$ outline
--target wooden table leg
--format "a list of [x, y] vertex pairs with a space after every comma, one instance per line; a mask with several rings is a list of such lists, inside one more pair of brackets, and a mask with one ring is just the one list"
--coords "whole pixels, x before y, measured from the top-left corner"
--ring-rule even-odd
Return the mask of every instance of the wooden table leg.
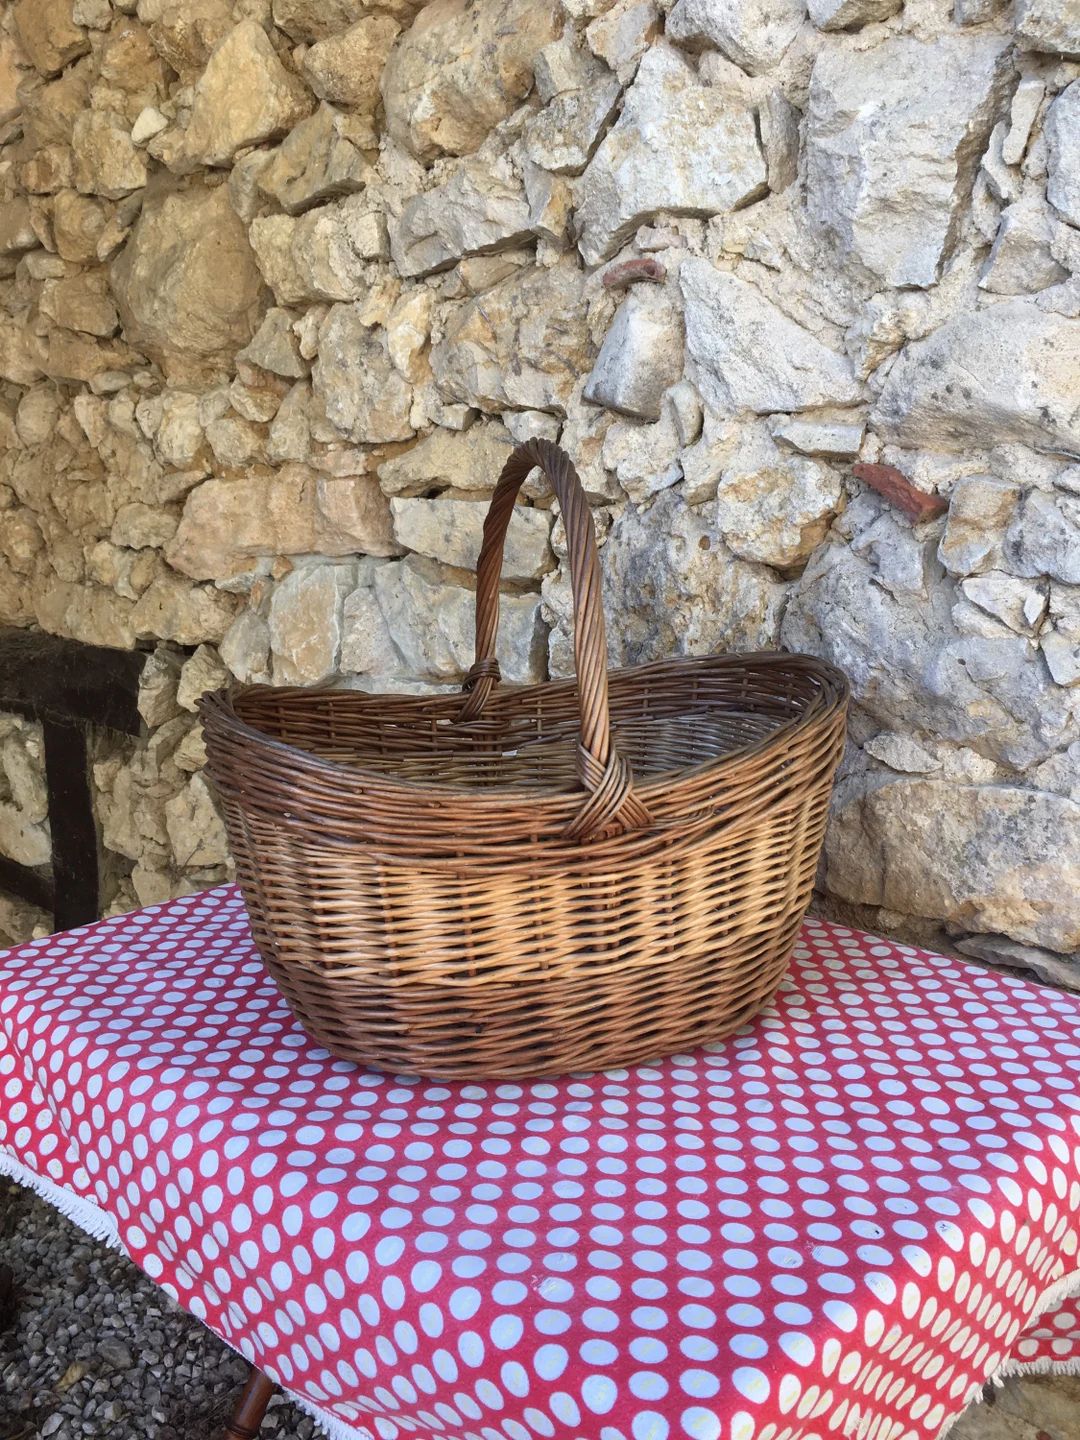
[[233, 1415], [226, 1429], [223, 1440], [256, 1440], [270, 1399], [277, 1386], [253, 1365]]

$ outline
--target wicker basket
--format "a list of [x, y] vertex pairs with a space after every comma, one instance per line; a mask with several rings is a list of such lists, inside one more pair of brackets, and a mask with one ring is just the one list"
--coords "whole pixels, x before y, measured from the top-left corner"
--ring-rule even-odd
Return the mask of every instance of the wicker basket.
[[[477, 573], [476, 657], [461, 696], [373, 696], [362, 692], [248, 687], [203, 698], [209, 775], [220, 799], [257, 945], [302, 1026], [333, 1053], [381, 1070], [447, 1079], [506, 1078], [606, 1068], [684, 1051], [731, 1032], [764, 1007], [782, 977], [810, 896], [844, 732], [847, 686], [840, 672], [817, 659], [776, 653], [674, 660], [608, 673], [599, 571], [591, 515], [575, 471], [562, 450], [536, 439], [513, 451], [490, 502]], [[557, 494], [566, 530], [575, 610], [576, 681], [500, 689], [494, 653], [504, 537], [518, 489], [535, 465], [545, 471]]]

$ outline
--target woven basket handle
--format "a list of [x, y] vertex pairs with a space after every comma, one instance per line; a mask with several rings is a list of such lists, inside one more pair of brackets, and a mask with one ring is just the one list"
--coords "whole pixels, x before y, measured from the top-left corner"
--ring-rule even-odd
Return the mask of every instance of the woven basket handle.
[[504, 466], [489, 505], [477, 567], [475, 661], [464, 679], [465, 698], [460, 714], [462, 721], [477, 718], [500, 675], [495, 649], [499, 615], [499, 589], [506, 533], [520, 486], [535, 467], [543, 471], [557, 496], [566, 532], [575, 618], [574, 644], [580, 723], [577, 770], [588, 797], [566, 831], [568, 838], [583, 840], [651, 825], [651, 815], [634, 794], [630, 769], [613, 745], [610, 732], [606, 638], [594, 525], [586, 497], [569, 455], [548, 440], [533, 439], [516, 447]]

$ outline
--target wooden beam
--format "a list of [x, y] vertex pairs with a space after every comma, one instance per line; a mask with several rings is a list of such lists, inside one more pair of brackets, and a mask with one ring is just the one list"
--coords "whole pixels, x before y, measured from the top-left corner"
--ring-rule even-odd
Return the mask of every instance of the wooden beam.
[[62, 720], [76, 720], [136, 736], [143, 729], [137, 706], [139, 678], [147, 657], [144, 652], [119, 650], [85, 644], [40, 632], [0, 627], [0, 711], [11, 711], [39, 721], [49, 716]]
[[47, 717], [43, 721], [43, 729], [48, 807], [52, 836], [53, 914], [57, 930], [67, 930], [95, 921], [99, 916], [99, 842], [90, 781], [86, 730], [80, 723]]
[[52, 911], [54, 902], [53, 885], [51, 875], [47, 867], [30, 867], [11, 860], [0, 854], [0, 890], [17, 897], [42, 910]]

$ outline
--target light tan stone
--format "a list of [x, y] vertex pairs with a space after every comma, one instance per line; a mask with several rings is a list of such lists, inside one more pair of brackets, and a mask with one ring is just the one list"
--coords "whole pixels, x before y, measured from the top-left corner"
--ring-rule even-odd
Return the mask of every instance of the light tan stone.
[[414, 433], [411, 421], [412, 387], [391, 363], [384, 330], [364, 323], [359, 306], [332, 305], [319, 330], [319, 353], [311, 374], [314, 392], [324, 405], [327, 419], [339, 434], [355, 443], [379, 444], [407, 439]]
[[492, 128], [511, 113], [532, 87], [532, 61], [537, 52], [561, 31], [558, 8], [548, 0], [483, 0], [476, 4], [464, 0], [430, 0], [394, 48], [383, 73], [382, 91], [388, 129], [396, 141], [425, 161], [441, 154], [463, 155], [476, 151]]
[[269, 632], [275, 685], [314, 684], [328, 680], [337, 670], [341, 649], [343, 604], [346, 596], [355, 587], [356, 566], [348, 563], [328, 564], [313, 563], [299, 568], [278, 584], [272, 597], [269, 615]]
[[114, 334], [119, 324], [117, 312], [110, 296], [106, 273], [101, 269], [73, 275], [62, 280], [47, 282], [43, 287], [40, 302], [41, 311], [62, 327], [104, 337]]
[[274, 200], [288, 213], [296, 214], [317, 202], [360, 190], [373, 177], [372, 169], [357, 146], [360, 139], [354, 119], [340, 113], [324, 101], [312, 115], [300, 121], [270, 155], [258, 171], [256, 184], [263, 194]]
[[255, 20], [242, 20], [217, 44], [195, 88], [191, 117], [183, 142], [184, 154], [206, 165], [227, 165], [239, 149], [285, 133], [311, 110], [311, 101], [299, 79], [284, 68], [261, 26]]
[[196, 185], [171, 194], [167, 192], [148, 200], [125, 248], [111, 267], [112, 284], [125, 335], [132, 343], [159, 362], [171, 378], [201, 377], [219, 370], [253, 336], [266, 303], [262, 282], [244, 227], [232, 209], [226, 188]]
[[115, 111], [91, 111], [79, 116], [75, 123], [72, 144], [74, 154], [76, 187], [83, 193], [100, 195], [108, 199], [119, 199], [146, 184], [146, 159], [131, 141], [130, 128], [122, 114]]
[[391, 48], [401, 29], [400, 25], [389, 16], [376, 14], [365, 16], [342, 33], [329, 36], [312, 45], [303, 58], [302, 67], [307, 82], [321, 99], [347, 106], [366, 114], [373, 114], [380, 101], [379, 81]]
[[[480, 551], [487, 506], [479, 501], [440, 497], [432, 499], [393, 498], [390, 503], [395, 538], [402, 547], [454, 567], [475, 571]], [[502, 569], [503, 578], [526, 581], [540, 578], [552, 565], [550, 540], [552, 512], [517, 506], [507, 530]]]
[[90, 50], [89, 41], [84, 28], [73, 24], [71, 0], [18, 0], [12, 10], [16, 31], [26, 53], [37, 70], [45, 76], [56, 74], [73, 60]]

